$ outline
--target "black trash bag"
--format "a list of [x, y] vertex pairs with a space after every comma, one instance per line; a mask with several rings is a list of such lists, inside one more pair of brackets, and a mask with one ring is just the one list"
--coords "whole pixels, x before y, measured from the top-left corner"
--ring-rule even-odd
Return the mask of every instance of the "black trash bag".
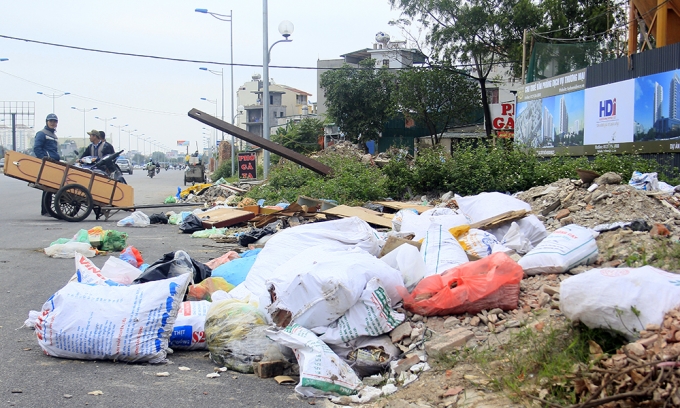
[[652, 228], [645, 220], [641, 219], [635, 219], [637, 220], [633, 220], [627, 228], [634, 231], [647, 232], [649, 232]]
[[183, 220], [179, 227], [180, 231], [184, 233], [192, 233], [197, 231], [201, 231], [205, 229], [202, 224], [202, 222], [195, 214], [190, 214]]
[[137, 279], [133, 281], [133, 284], [137, 284], [166, 279], [179, 276], [186, 273], [192, 274], [194, 284], [198, 283], [211, 276], [212, 270], [206, 265], [193, 259], [185, 251], [179, 250], [164, 254], [162, 258], [158, 260], [148, 267]]
[[153, 214], [149, 216], [150, 222], [150, 224], [168, 224], [168, 217], [163, 213], [156, 213], [158, 214]]
[[249, 244], [255, 242], [261, 238], [265, 236], [273, 234], [277, 232], [279, 226], [283, 226], [281, 220], [276, 221], [271, 223], [262, 228], [253, 228], [247, 232], [244, 233], [238, 237], [239, 243], [240, 245], [245, 247]]

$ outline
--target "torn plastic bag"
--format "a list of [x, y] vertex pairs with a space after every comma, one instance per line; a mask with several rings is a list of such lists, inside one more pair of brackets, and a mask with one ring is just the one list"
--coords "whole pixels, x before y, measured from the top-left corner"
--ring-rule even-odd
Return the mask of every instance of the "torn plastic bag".
[[120, 253], [119, 258], [124, 261], [136, 268], [140, 268], [144, 261], [142, 256], [140, 252], [133, 246], [129, 246]]
[[166, 361], [168, 342], [181, 300], [188, 283], [188, 276], [180, 276], [166, 280], [131, 286], [116, 286], [88, 285], [76, 282], [70, 282], [44, 303], [41, 313], [35, 324], [35, 332], [40, 346], [46, 355], [62, 358], [132, 362], [162, 363]]
[[117, 222], [117, 226], [122, 227], [122, 226], [133, 227], [147, 227], [150, 223], [149, 217], [141, 211], [137, 210], [130, 215], [124, 218]]
[[150, 216], [149, 215], [150, 223], [153, 224], [168, 224], [169, 219], [168, 218], [164, 213], [157, 213]]
[[194, 260], [185, 251], [179, 250], [180, 251], [171, 252], [164, 254], [162, 258], [158, 260], [148, 267], [133, 283], [138, 284], [146, 282], [160, 280], [178, 276], [184, 274], [190, 274], [192, 283], [198, 283], [211, 276], [211, 270], [204, 264]]
[[143, 273], [137, 268], [121, 259], [113, 257], [109, 257], [105, 263], [101, 270], [101, 274], [108, 279], [124, 285], [129, 285]]
[[219, 257], [206, 262], [207, 266], [214, 270], [218, 267], [224, 264], [233, 260], [242, 257], [234, 251], [229, 251], [223, 255]]
[[292, 322], [311, 329], [328, 325], [339, 318], [358, 302], [368, 283], [372, 278], [379, 278], [387, 294], [390, 307], [402, 300], [396, 288], [404, 286], [401, 273], [372, 255], [358, 248], [349, 249], [342, 247], [320, 245], [304, 250], [274, 271], [271, 278], [265, 284], [270, 296], [271, 303], [267, 310], [273, 321], [279, 327], [286, 327]]
[[271, 223], [262, 228], [254, 228], [238, 236], [238, 240], [240, 245], [245, 247], [252, 243], [253, 243], [266, 236], [274, 234], [282, 227], [282, 223], [281, 219]]
[[206, 316], [205, 330], [206, 340], [212, 361], [218, 364], [243, 373], [254, 373], [252, 363], [262, 361], [269, 348], [277, 347], [266, 335], [267, 326], [265, 316], [259, 311], [256, 303], [251, 303], [233, 299], [229, 299], [213, 303]]
[[422, 280], [416, 287], [413, 292], [409, 294], [402, 288], [405, 309], [417, 314], [427, 316], [439, 315], [444, 316], [478, 312], [495, 308], [506, 310], [516, 309], [518, 305], [520, 288], [520, 282], [524, 274], [522, 268], [506, 254], [499, 252], [474, 262], [470, 262], [448, 270], [441, 275], [433, 275]]
[[383, 372], [389, 370], [390, 362], [396, 360], [402, 352], [393, 344], [389, 336], [385, 335], [375, 337], [359, 337], [349, 342], [340, 344], [329, 344], [329, 347], [353, 369], [358, 376], [362, 378]]
[[332, 395], [351, 395], [356, 394], [362, 383], [350, 366], [346, 363], [310, 330], [296, 324], [293, 324], [280, 331], [267, 330], [267, 336], [271, 339], [282, 345], [289, 347], [293, 350], [298, 361], [300, 374], [300, 381], [295, 388], [296, 392], [307, 397], [318, 397]]
[[205, 229], [202, 224], [202, 222], [197, 216], [193, 214], [189, 214], [181, 223], [179, 226], [180, 231], [184, 233], [191, 233]]
[[[542, 240], [548, 236], [548, 233], [543, 223], [534, 215], [529, 215], [516, 221], [522, 233], [531, 243], [535, 248]], [[496, 237], [500, 242], [511, 228], [511, 224], [506, 224], [496, 228], [492, 229], [488, 231]]]
[[500, 244], [505, 247], [513, 250], [519, 254], [525, 254], [529, 252], [533, 247], [530, 240], [523, 234], [519, 226], [516, 222], [512, 222], [510, 227], [506, 233], [500, 241]]
[[378, 336], [390, 332], [404, 321], [405, 316], [393, 310], [391, 300], [378, 278], [373, 278], [367, 284], [358, 302], [351, 307], [346, 313], [326, 327], [318, 327], [311, 329], [323, 341], [327, 344], [339, 344], [349, 342], [360, 336]]
[[381, 241], [377, 232], [364, 221], [355, 216], [338, 220], [306, 224], [282, 230], [272, 236], [260, 253], [248, 274], [244, 283], [230, 292], [234, 297], [241, 298], [253, 293], [259, 300], [262, 308], [270, 303], [265, 283], [269, 279], [277, 275], [274, 272], [277, 268], [307, 248], [322, 244], [332, 245], [344, 248], [351, 247], [358, 247], [376, 256], [380, 253]]

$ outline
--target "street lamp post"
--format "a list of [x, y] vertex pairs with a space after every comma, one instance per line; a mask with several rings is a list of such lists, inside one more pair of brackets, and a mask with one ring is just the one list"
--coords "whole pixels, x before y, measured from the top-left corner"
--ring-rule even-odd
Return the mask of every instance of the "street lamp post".
[[[127, 125], [115, 125], [111, 124], [110, 126], [111, 126], [118, 129], [119, 131], [119, 143], [121, 144], [120, 148], [122, 148], [122, 141], [120, 133], [122, 128], [129, 126]], [[129, 153], [129, 148], [128, 151]]]
[[105, 126], [104, 128], [106, 131], [108, 123], [109, 120], [113, 120], [117, 119], [116, 117], [108, 118], [103, 118], [96, 116], [95, 115], [95, 119], [101, 120], [105, 122]]
[[[230, 10], [230, 15], [224, 15], [210, 12], [206, 9], [197, 9], [194, 11], [209, 14], [215, 18], [222, 21], [226, 21], [230, 23], [230, 75], [231, 79], [230, 98], [230, 112], [232, 118], [234, 117], [234, 82], [233, 59], [233, 10]], [[232, 134], [231, 139], [231, 160], [232, 174], [234, 174], [235, 168], [235, 156], [234, 137]], [[224, 120], [224, 81], [223, 68], [221, 72], [222, 80], [222, 120]], [[222, 131], [222, 140], [224, 140], [224, 134]], [[234, 119], [232, 119], [232, 126], [234, 124]], [[208, 68], [200, 68], [206, 70]], [[215, 72], [207, 70], [210, 72], [215, 73]]]
[[[128, 153], [132, 152], [131, 151], [131, 139], [132, 133], [137, 131], [137, 129], [133, 130], [129, 130], [123, 129], [121, 130], [127, 133], [128, 133]], [[126, 124], [125, 126], [127, 126]]]
[[84, 141], [84, 145], [85, 149], [87, 147], [86, 138], [87, 131], [86, 130], [86, 113], [90, 111], [98, 109], [96, 107], [90, 108], [84, 108], [70, 107], [73, 109], [83, 112], [83, 117]]
[[[286, 20], [280, 23], [278, 29], [284, 39], [277, 41], [268, 48], [268, 4], [267, 0], [263, 0], [263, 89], [263, 136], [266, 141], [270, 139], [270, 122], [269, 107], [270, 103], [269, 90], [269, 66], [271, 49], [277, 44], [283, 42], [293, 42], [288, 37], [292, 34], [294, 27], [292, 23]], [[264, 150], [264, 176], [265, 180], [269, 174], [269, 169], [270, 155], [268, 150]]]
[[[43, 95], [52, 99], [53, 109], [52, 108], [52, 113], [56, 113], [55, 110], [55, 99], [61, 97], [65, 96], [70, 94], [70, 92], [66, 92], [59, 94], [46, 94], [42, 92], [37, 92], [37, 94], [39, 94]], [[1, 58], [0, 61], [2, 60]]]

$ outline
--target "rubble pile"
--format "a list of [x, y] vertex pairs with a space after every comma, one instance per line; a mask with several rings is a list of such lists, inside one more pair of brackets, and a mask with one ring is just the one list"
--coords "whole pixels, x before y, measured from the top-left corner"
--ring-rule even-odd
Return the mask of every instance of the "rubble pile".
[[585, 406], [634, 406], [638, 407], [655, 406], [680, 406], [680, 373], [677, 360], [680, 355], [680, 310], [674, 309], [665, 314], [662, 325], [650, 324], [640, 334], [640, 339], [626, 345], [611, 356], [606, 355], [596, 343], [591, 343], [591, 357], [595, 367], [590, 369], [584, 365], [580, 367], [578, 374], [585, 376], [572, 382], [576, 392]]
[[[657, 223], [680, 225], [680, 212], [664, 205], [660, 195], [637, 189], [627, 184], [605, 184], [599, 185], [594, 189], [588, 189], [591, 185], [580, 180], [561, 179], [549, 185], [534, 187], [524, 192], [517, 194], [518, 198], [530, 204], [535, 214], [540, 214], [539, 218], [544, 222], [548, 230], [554, 230], [564, 225], [574, 223], [591, 228], [601, 224], [607, 224], [617, 222], [628, 222], [638, 219], [646, 221], [650, 225]], [[676, 197], [671, 199], [677, 202]]]
[[340, 141], [328, 147], [314, 155], [309, 156], [312, 158], [317, 158], [325, 155], [334, 154], [338, 154], [344, 156], [352, 156], [358, 158], [360, 158], [366, 154], [355, 144], [348, 141]]

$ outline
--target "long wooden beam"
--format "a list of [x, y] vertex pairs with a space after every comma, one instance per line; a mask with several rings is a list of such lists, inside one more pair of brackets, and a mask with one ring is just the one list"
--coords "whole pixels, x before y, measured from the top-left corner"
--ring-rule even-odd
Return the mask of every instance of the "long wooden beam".
[[262, 148], [294, 162], [319, 174], [324, 175], [328, 175], [332, 172], [332, 168], [299, 153], [266, 139], [251, 132], [246, 131], [242, 129], [194, 108], [188, 112], [188, 116], [200, 122], [219, 130], [234, 136], [251, 144]]

